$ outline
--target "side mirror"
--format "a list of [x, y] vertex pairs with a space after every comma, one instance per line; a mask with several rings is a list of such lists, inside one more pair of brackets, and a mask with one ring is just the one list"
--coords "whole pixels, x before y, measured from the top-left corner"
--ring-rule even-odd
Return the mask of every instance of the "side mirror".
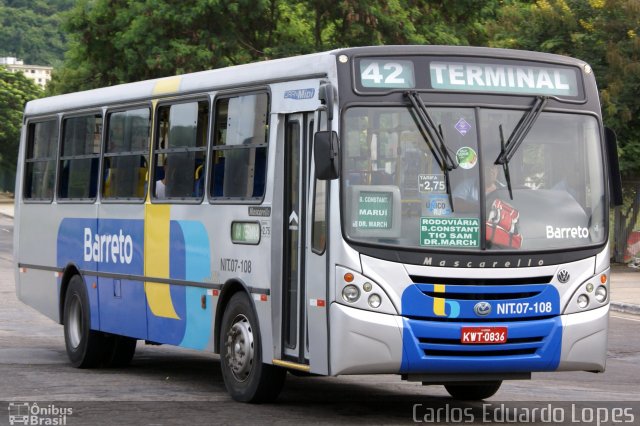
[[327, 120], [330, 121], [333, 119], [334, 95], [333, 88], [330, 82], [325, 82], [320, 85], [319, 90], [319, 99], [326, 108]]
[[609, 173], [609, 187], [611, 196], [610, 203], [612, 207], [619, 206], [623, 204], [622, 184], [621, 180], [617, 148], [617, 138], [615, 132], [609, 128], [605, 128], [605, 133], [606, 151]]
[[338, 148], [338, 134], [334, 131], [318, 131], [314, 137], [314, 154], [315, 174], [317, 179], [322, 180], [332, 180], [338, 178], [339, 174], [338, 167], [339, 167]]

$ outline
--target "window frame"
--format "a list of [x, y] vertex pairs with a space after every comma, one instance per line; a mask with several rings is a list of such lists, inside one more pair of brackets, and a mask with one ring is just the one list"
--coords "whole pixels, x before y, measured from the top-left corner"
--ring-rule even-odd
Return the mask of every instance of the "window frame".
[[[59, 158], [62, 122], [58, 113], [54, 115], [39, 117], [27, 120], [25, 126], [26, 130], [25, 139], [25, 147], [24, 156], [22, 160], [22, 182], [21, 197], [23, 202], [29, 204], [50, 204], [57, 199], [58, 175]], [[52, 193], [50, 198], [40, 198], [26, 197], [27, 179], [28, 175], [27, 170], [27, 165], [31, 163], [44, 162], [47, 161], [54, 161], [54, 171]], [[33, 134], [32, 125], [35, 130], [35, 125], [47, 122], [54, 121], [57, 127], [55, 136], [56, 140], [53, 157], [44, 159], [36, 159], [36, 157], [29, 158], [29, 149]]]
[[[198, 197], [172, 197], [158, 198], [155, 196], [156, 188], [156, 177], [157, 159], [159, 154], [183, 153], [192, 152], [204, 152], [203, 172], [204, 174], [204, 188], [207, 188], [209, 146], [211, 138], [212, 120], [212, 100], [210, 95], [206, 94], [198, 94], [186, 97], [163, 99], [157, 102], [153, 111], [152, 122], [152, 129], [150, 161], [149, 182], [147, 191], [148, 197], [152, 204], [180, 204], [197, 205], [202, 204], [205, 199], [205, 191]], [[206, 102], [208, 107], [205, 143], [204, 147], [186, 147], [162, 149], [157, 149], [157, 144], [160, 134], [160, 125], [159, 112], [160, 108], [169, 106], [192, 103]]]
[[147, 173], [148, 180], [143, 198], [109, 197], [105, 197], [103, 193], [104, 189], [105, 158], [119, 157], [137, 154], [142, 151], [130, 151], [125, 154], [121, 152], [109, 155], [106, 151], [108, 141], [107, 132], [109, 128], [111, 114], [131, 111], [141, 109], [148, 109], [149, 113], [149, 141], [144, 156], [150, 157], [153, 138], [154, 120], [154, 110], [151, 101], [147, 102], [109, 107], [105, 108], [104, 115], [103, 134], [101, 151], [99, 185], [98, 190], [100, 201], [106, 204], [144, 204], [150, 191], [151, 173], [151, 158], [146, 159], [149, 165]]
[[[218, 92], [212, 100], [213, 108], [212, 107], [211, 131], [209, 136], [208, 169], [206, 188], [206, 195], [210, 204], [251, 205], [260, 205], [264, 202], [267, 192], [269, 169], [270, 142], [271, 136], [272, 94], [269, 87], [264, 87], [251, 90], [224, 92]], [[213, 173], [214, 169], [212, 162], [216, 151], [230, 151], [236, 149], [249, 149], [266, 148], [264, 178], [265, 181], [263, 194], [259, 197], [217, 197], [212, 195], [211, 186], [213, 182]], [[217, 147], [214, 139], [219, 127], [217, 119], [218, 111], [218, 102], [225, 99], [229, 99], [262, 94], [266, 95], [267, 100], [266, 124], [268, 127], [266, 134], [265, 142], [261, 144], [251, 145], [239, 148], [237, 145]]]
[[[105, 134], [105, 116], [104, 114], [105, 108], [80, 111], [75, 111], [67, 114], [63, 114], [60, 118], [60, 124], [59, 133], [60, 137], [58, 147], [56, 186], [55, 198], [58, 203], [63, 204], [93, 204], [98, 200], [101, 190], [101, 178], [100, 174], [102, 169], [102, 157]], [[62, 173], [61, 174], [62, 162], [66, 160], [81, 159], [91, 159], [98, 158], [98, 175], [96, 183], [96, 192], [94, 197], [81, 198], [69, 197], [60, 197]], [[100, 151], [96, 154], [87, 154], [72, 156], [63, 156], [65, 128], [65, 120], [89, 116], [99, 116], [102, 120], [102, 126], [100, 134]]]

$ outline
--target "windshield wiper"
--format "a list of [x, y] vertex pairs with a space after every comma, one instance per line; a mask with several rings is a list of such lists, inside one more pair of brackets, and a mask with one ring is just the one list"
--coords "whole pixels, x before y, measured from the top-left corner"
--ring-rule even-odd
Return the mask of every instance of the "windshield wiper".
[[417, 91], [408, 91], [404, 94], [409, 100], [415, 112], [416, 121], [425, 141], [437, 163], [444, 174], [445, 178], [446, 189], [449, 199], [451, 210], [454, 212], [452, 194], [449, 176], [449, 171], [457, 168], [457, 164], [453, 160], [446, 147], [441, 127], [436, 126], [427, 109]]
[[510, 199], [513, 200], [512, 189], [509, 170], [509, 162], [515, 154], [517, 150], [524, 140], [536, 121], [548, 101], [548, 97], [541, 96], [537, 96], [533, 105], [530, 110], [524, 113], [505, 144], [502, 125], [499, 126], [501, 147], [501, 151], [494, 163], [502, 166], [508, 188]]

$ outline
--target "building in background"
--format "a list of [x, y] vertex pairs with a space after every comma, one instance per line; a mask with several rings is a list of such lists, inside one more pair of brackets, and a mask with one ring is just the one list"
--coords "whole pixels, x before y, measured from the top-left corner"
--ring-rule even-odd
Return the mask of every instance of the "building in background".
[[44, 90], [47, 84], [51, 79], [53, 67], [38, 65], [25, 65], [23, 61], [13, 57], [0, 57], [0, 66], [5, 66], [10, 72], [21, 72], [28, 78], [32, 80]]

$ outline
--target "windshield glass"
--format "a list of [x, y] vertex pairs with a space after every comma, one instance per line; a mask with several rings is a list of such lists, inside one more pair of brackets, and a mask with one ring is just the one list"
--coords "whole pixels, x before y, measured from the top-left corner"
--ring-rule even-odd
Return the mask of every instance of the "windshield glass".
[[449, 173], [451, 197], [447, 194], [445, 176], [424, 139], [408, 107], [352, 107], [344, 115], [342, 146], [343, 203], [346, 235], [354, 241], [428, 249], [465, 250], [538, 250], [572, 248], [604, 242], [605, 211], [603, 170], [597, 120], [592, 116], [551, 112], [542, 112], [508, 164], [513, 198], [509, 195], [503, 166], [494, 164], [501, 151], [501, 134], [506, 141], [525, 112], [519, 110], [458, 108], [427, 108], [434, 122], [441, 129], [445, 145], [458, 167]]

